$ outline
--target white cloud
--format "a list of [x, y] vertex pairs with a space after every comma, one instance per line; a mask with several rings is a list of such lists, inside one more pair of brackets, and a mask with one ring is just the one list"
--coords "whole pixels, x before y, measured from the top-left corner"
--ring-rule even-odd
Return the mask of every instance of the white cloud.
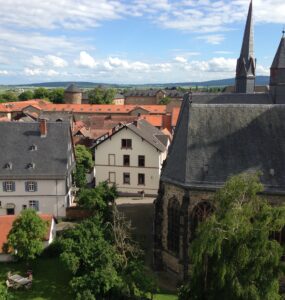
[[224, 55], [232, 54], [232, 52], [230, 51], [226, 51], [220, 50], [222, 51], [216, 51], [213, 53]]
[[75, 61], [75, 63], [77, 66], [91, 68], [91, 69], [95, 68], [98, 64], [92, 56], [85, 51], [81, 51], [79, 57], [79, 59]]
[[30, 61], [31, 64], [35, 66], [39, 66], [40, 67], [45, 65], [45, 59], [41, 57], [37, 56], [33, 56]]
[[24, 70], [24, 74], [28, 76], [35, 76], [40, 75], [42, 74], [42, 70], [37, 68], [31, 69], [33, 68], [25, 68]]
[[109, 57], [107, 62], [104, 63], [104, 65], [110, 66], [113, 70], [113, 68], [129, 70], [140, 71], [147, 71], [149, 70], [151, 66], [148, 64], [140, 61], [130, 62], [126, 60], [121, 59], [117, 57]]
[[29, 40], [27, 40], [27, 36], [20, 31], [13, 30], [7, 29], [2, 28], [0, 32], [0, 41], [1, 49], [6, 50], [10, 48], [15, 52], [18, 52], [20, 49], [28, 52], [29, 54], [32, 51], [55, 53], [60, 49], [64, 49], [65, 52], [74, 49], [78, 49], [79, 46], [71, 40], [68, 40], [66, 37], [58, 35], [59, 36], [49, 36], [38, 33], [29, 32], [28, 36]]
[[55, 77], [59, 75], [60, 73], [54, 70], [51, 69], [46, 72], [47, 76], [51, 77]]
[[24, 70], [24, 74], [27, 76], [36, 77], [34, 76], [47, 77], [56, 77], [62, 74], [59, 73], [59, 72], [52, 69], [33, 68], [32, 68], [25, 68]]
[[46, 57], [46, 61], [47, 59], [54, 67], [61, 68], [67, 67], [68, 65], [67, 61], [66, 61], [63, 59], [57, 56], [51, 55], [47, 55]]
[[261, 65], [258, 65], [257, 63], [256, 69], [256, 73], [259, 75], [269, 76], [270, 74], [270, 67], [265, 67]]
[[[0, 14], [0, 24], [3, 28], [9, 24], [20, 28], [47, 29], [61, 28], [74, 29], [93, 28], [101, 25], [103, 21], [130, 17], [146, 17], [150, 19], [161, 27], [194, 32], [215, 32], [227, 30], [233, 24], [245, 20], [249, 2], [248, 0], [237, 0], [233, 1], [219, 0], [201, 0], [197, 1], [191, 0], [135, 0], [131, 1], [125, 0], [64, 0], [60, 1], [56, 0], [43, 1], [33, 0], [28, 1], [12, 0], [0, 0], [1, 9]], [[266, 22], [283, 24], [285, 17], [285, 5], [284, 0], [254, 0], [254, 14], [257, 22]]]
[[197, 39], [200, 39], [205, 41], [210, 44], [217, 45], [221, 43], [223, 40], [224, 42], [225, 37], [224, 36], [220, 34], [215, 34], [217, 35], [207, 35], [198, 37]]
[[[147, 13], [149, 18], [152, 18], [153, 22], [164, 28], [167, 28], [191, 32], [209, 33], [220, 32], [230, 30], [234, 23], [239, 22], [244, 22], [246, 17], [249, 3], [249, 0], [222, 1], [220, 0], [201, 0], [197, 1], [191, 0], [162, 1], [140, 0], [136, 0], [133, 9], [137, 15], [143, 15], [144, 12]], [[256, 22], [261, 23], [272, 23], [283, 24], [285, 17], [285, 5], [284, 0], [256, 0], [253, 2], [254, 8], [254, 14]], [[156, 2], [162, 2], [160, 4]]]
[[63, 59], [57, 56], [51, 55], [47, 55], [43, 57], [37, 56], [33, 56], [30, 61], [31, 64], [38, 67], [48, 66], [49, 65], [56, 68], [63, 68], [68, 66], [68, 62]]
[[187, 61], [187, 59], [181, 56], [178, 56], [174, 58], [175, 61], [181, 63], [186, 63]]
[[33, 28], [37, 29], [42, 28], [46, 29], [61, 28], [73, 28], [77, 29], [82, 28], [89, 28], [98, 26], [101, 21], [119, 19], [125, 11], [125, 5], [119, 0], [67, 0], [60, 1], [56, 0], [43, 1], [33, 0], [28, 1], [12, 0], [0, 0], [1, 11], [0, 12], [0, 24], [4, 25], [11, 24], [24, 28]]
[[6, 70], [0, 70], [0, 75], [3, 76], [7, 75], [10, 73]]

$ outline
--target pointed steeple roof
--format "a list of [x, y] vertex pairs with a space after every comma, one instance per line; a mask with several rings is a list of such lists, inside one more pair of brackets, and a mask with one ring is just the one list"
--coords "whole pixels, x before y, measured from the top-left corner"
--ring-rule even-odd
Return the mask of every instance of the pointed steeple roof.
[[283, 34], [276, 54], [271, 67], [272, 68], [274, 69], [285, 68], [285, 39], [284, 34]]
[[253, 21], [253, 15], [252, 10], [253, 12], [252, 5], [253, 7], [252, 0], [251, 0], [248, 13], [246, 25], [244, 33], [242, 46], [240, 56], [247, 60], [254, 57], [254, 40]]

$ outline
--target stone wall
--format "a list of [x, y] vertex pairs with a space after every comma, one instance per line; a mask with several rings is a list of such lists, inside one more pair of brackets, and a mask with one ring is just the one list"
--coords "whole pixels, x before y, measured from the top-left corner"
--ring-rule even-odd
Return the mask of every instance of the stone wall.
[[[173, 184], [161, 183], [160, 193], [156, 202], [156, 210], [160, 210], [160, 212], [156, 211], [157, 220], [155, 220], [155, 239], [161, 240], [155, 243], [155, 247], [154, 251], [156, 259], [160, 260], [160, 264], [155, 264], [157, 268], [169, 271], [174, 274], [180, 279], [187, 277], [189, 265], [189, 244], [191, 237], [191, 219], [194, 208], [200, 203], [206, 202], [211, 203], [213, 198], [214, 192], [187, 190]], [[167, 246], [168, 224], [168, 203], [173, 197], [180, 203], [180, 228], [179, 255], [170, 252]]]
[[[175, 274], [180, 279], [187, 277], [188, 269], [190, 264], [188, 255], [189, 251], [189, 246], [191, 238], [191, 225], [193, 218], [193, 211], [198, 204], [205, 203], [209, 203], [214, 208], [213, 200], [215, 192], [199, 190], [187, 190], [172, 184], [164, 183], [160, 183], [159, 194], [155, 204], [155, 234], [154, 251], [155, 265], [158, 270], [166, 270]], [[167, 211], [169, 200], [175, 197], [180, 202], [180, 244], [179, 255], [172, 253], [167, 249], [168, 221], [168, 211]], [[263, 194], [262, 197], [266, 198], [271, 205], [285, 205], [285, 196], [279, 195], [273, 195]]]
[[157, 103], [157, 99], [154, 95], [154, 97], [149, 97], [131, 96], [127, 96], [125, 99], [125, 105], [155, 105], [159, 103]]
[[69, 104], [82, 104], [82, 93], [73, 93], [65, 92], [64, 95], [64, 103]]
[[117, 206], [119, 211], [123, 213], [127, 219], [131, 221], [132, 226], [133, 230], [133, 238], [139, 243], [141, 247], [145, 252], [146, 263], [151, 267], [153, 263], [153, 231], [154, 211], [154, 207], [153, 203], [140, 203], [140, 200], [137, 200], [137, 203], [131, 204], [121, 204]]

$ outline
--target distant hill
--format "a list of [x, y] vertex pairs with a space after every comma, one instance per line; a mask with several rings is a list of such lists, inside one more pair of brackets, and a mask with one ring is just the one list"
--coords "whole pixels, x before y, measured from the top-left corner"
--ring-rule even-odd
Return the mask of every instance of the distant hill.
[[[183, 87], [193, 87], [197, 86], [202, 87], [223, 87], [233, 85], [235, 84], [235, 78], [230, 78], [232, 79], [227, 79], [215, 80], [200, 82], [184, 82], [176, 83], [154, 84], [108, 84], [104, 83], [82, 82], [76, 82], [72, 81], [64, 82], [49, 82], [28, 84], [18, 85], [6, 85], [1, 87], [12, 88], [20, 87], [25, 88], [33, 87], [38, 88], [36, 87], [56, 88], [60, 87], [64, 88], [68, 86], [74, 82], [79, 88], [87, 89], [88, 88], [94, 88], [98, 86], [113, 88], [162, 88], [178, 86]], [[269, 85], [269, 76], [256, 76], [256, 85]]]

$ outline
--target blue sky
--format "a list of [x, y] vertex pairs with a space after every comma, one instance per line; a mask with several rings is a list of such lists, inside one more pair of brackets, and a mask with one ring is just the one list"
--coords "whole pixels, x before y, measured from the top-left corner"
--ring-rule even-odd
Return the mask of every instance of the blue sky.
[[[115, 83], [158, 83], [200, 81], [223, 78], [229, 78], [234, 76], [236, 60], [239, 55], [249, 0], [220, 1], [212, 0], [50, 0], [43, 1], [34, 0], [0, 0], [1, 7], [0, 16], [0, 84], [13, 84], [52, 81], [85, 81]], [[281, 32], [285, 22], [285, 0], [253, 0], [255, 27], [255, 53], [257, 60], [257, 75], [268, 75], [270, 66], [281, 37]]]

